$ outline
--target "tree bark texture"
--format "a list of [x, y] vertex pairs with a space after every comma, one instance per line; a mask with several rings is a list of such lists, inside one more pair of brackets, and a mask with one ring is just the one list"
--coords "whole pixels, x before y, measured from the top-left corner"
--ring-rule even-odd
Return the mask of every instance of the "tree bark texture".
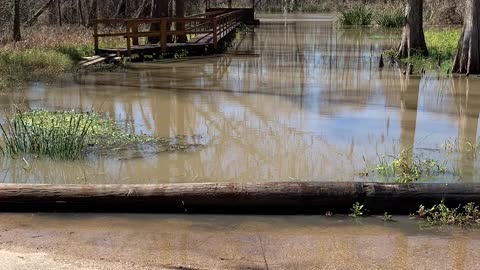
[[480, 21], [479, 17], [480, 11], [480, 0], [466, 0], [465, 14], [462, 34], [459, 40], [453, 64], [453, 72], [465, 74], [480, 74]]
[[398, 56], [403, 58], [406, 57], [410, 57], [414, 53], [420, 53], [424, 55], [424, 56], [428, 56], [428, 52], [425, 40], [423, 28], [423, 0], [407, 0], [406, 6], [402, 39], [398, 52]]
[[443, 198], [447, 205], [453, 207], [470, 202], [480, 203], [480, 183], [420, 183], [398, 184], [347, 182], [269, 182], [267, 183], [198, 183], [139, 185], [52, 185], [30, 184], [0, 184], [0, 211], [59, 211], [114, 212], [158, 212], [203, 213], [287, 213], [291, 214], [314, 213], [324, 214], [327, 210], [336, 213], [348, 213], [355, 202], [362, 204], [373, 214], [382, 214], [386, 212], [398, 214], [407, 214], [415, 212], [421, 203], [428, 207], [439, 203]]
[[14, 15], [13, 34], [13, 40], [16, 41], [20, 41], [22, 37], [21, 38], [21, 33], [20, 10], [21, 1], [19, 0], [15, 0], [14, 3]]

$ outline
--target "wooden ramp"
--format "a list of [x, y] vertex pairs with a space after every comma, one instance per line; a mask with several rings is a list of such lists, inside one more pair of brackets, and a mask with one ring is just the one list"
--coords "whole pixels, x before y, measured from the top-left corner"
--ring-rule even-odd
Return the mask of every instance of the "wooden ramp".
[[[132, 54], [143, 55], [158, 55], [166, 53], [173, 53], [183, 50], [199, 50], [218, 49], [219, 43], [224, 39], [231, 34], [243, 23], [247, 23], [253, 19], [253, 9], [212, 9], [203, 14], [196, 15], [184, 18], [172, 18], [168, 17], [156, 18], [132, 19], [103, 19], [94, 21], [94, 39], [95, 51], [97, 55], [131, 56]], [[126, 46], [115, 47], [101, 46], [101, 44], [107, 44], [100, 39], [116, 39], [117, 43], [119, 39], [124, 41]], [[90, 62], [97, 61], [92, 59]]]

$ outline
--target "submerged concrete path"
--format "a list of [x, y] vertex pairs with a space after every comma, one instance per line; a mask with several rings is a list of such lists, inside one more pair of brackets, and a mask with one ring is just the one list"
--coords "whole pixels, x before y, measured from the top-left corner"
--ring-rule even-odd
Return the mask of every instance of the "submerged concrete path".
[[1, 269], [8, 270], [47, 269], [51, 270], [108, 269], [200, 269], [204, 270], [283, 269], [433, 269], [480, 269], [480, 234], [477, 230], [419, 229], [415, 221], [405, 216], [394, 216], [395, 222], [384, 223], [380, 217], [375, 216], [357, 219], [345, 216], [263, 216], [176, 215], [142, 214], [14, 214], [2, 213], [0, 217], [0, 247]]

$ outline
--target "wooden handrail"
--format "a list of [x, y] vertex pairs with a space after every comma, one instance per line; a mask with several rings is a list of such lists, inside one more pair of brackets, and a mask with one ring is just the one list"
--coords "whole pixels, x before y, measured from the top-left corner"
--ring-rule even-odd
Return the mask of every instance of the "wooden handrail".
[[[99, 48], [99, 38], [108, 37], [122, 37], [126, 39], [126, 43], [127, 54], [130, 55], [132, 45], [139, 45], [139, 37], [158, 37], [160, 41], [161, 52], [165, 54], [167, 47], [167, 41], [169, 36], [205, 34], [211, 34], [214, 49], [217, 49], [219, 40], [225, 36], [228, 32], [232, 30], [232, 27], [236, 27], [244, 14], [244, 10], [235, 10], [220, 10], [183, 18], [162, 17], [160, 18], [126, 18], [98, 19], [93, 21], [94, 31], [94, 38], [95, 50], [98, 54]], [[124, 31], [112, 32], [99, 32], [99, 25], [105, 25], [120, 26], [125, 29]], [[143, 24], [160, 24], [160, 31], [140, 31], [138, 26]], [[177, 23], [184, 23], [187, 27], [182, 30], [169, 30], [168, 26]]]

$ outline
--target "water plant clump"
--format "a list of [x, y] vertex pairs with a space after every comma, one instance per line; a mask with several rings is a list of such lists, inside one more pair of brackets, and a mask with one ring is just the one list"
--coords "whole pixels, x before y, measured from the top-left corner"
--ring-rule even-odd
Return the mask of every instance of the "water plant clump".
[[374, 170], [382, 176], [389, 178], [393, 178], [396, 183], [410, 183], [430, 178], [430, 177], [446, 173], [447, 169], [446, 165], [433, 159], [426, 159], [408, 158], [408, 151], [403, 151], [400, 155], [396, 157], [391, 161], [387, 161], [385, 157], [379, 158], [379, 163]]
[[398, 5], [390, 5], [380, 8], [378, 8], [375, 13], [375, 22], [380, 26], [387, 28], [399, 28], [403, 26], [405, 18], [403, 7]]
[[360, 217], [365, 216], [367, 211], [366, 210], [364, 207], [364, 205], [362, 205], [358, 202], [355, 202], [350, 209], [351, 212], [349, 216], [354, 217]]
[[425, 221], [426, 224], [431, 226], [448, 225], [454, 225], [467, 226], [476, 225], [480, 224], [480, 211], [479, 207], [475, 205], [475, 203], [471, 202], [463, 206], [459, 205], [458, 207], [454, 208], [449, 208], [442, 200], [439, 204], [435, 205], [430, 208], [427, 208], [421, 204], [417, 212], [419, 219]]
[[19, 154], [30, 154], [44, 156], [57, 160], [74, 160], [83, 157], [88, 149], [99, 152], [109, 152], [116, 149], [126, 148], [143, 144], [150, 144], [160, 147], [166, 151], [186, 150], [190, 144], [180, 142], [182, 136], [171, 138], [156, 137], [145, 135], [130, 134], [119, 128], [115, 121], [103, 117], [93, 112], [85, 112], [65, 111], [53, 112], [42, 110], [36, 110], [27, 112], [18, 112], [11, 120], [7, 120], [1, 127], [3, 140], [0, 145], [2, 152], [13, 157]]
[[340, 20], [341, 24], [348, 26], [365, 26], [370, 25], [372, 21], [373, 13], [371, 9], [363, 5], [356, 5], [348, 9], [340, 12]]
[[25, 153], [48, 156], [53, 159], [57, 159], [72, 160], [80, 158], [85, 147], [88, 135], [93, 125], [93, 118], [88, 114], [78, 114], [60, 113], [48, 118], [40, 117], [36, 117], [31, 114], [18, 112], [11, 121], [7, 119], [6, 124], [0, 125], [3, 135], [3, 146], [1, 146], [2, 152], [11, 156], [15, 156], [20, 153]]

